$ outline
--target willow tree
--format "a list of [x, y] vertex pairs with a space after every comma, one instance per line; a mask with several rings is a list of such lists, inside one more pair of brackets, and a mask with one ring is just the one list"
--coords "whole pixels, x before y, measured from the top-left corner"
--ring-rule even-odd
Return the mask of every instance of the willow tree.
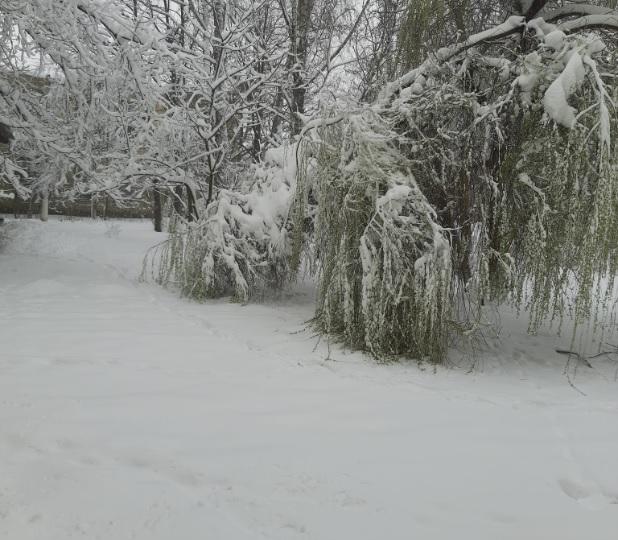
[[466, 39], [471, 35], [481, 31], [503, 20], [507, 16], [522, 9], [520, 4], [511, 0], [414, 0], [408, 2], [398, 33], [398, 47], [397, 54], [399, 62], [405, 69], [417, 66], [427, 54], [454, 41]]
[[[160, 253], [159, 281], [178, 284], [185, 293], [199, 298], [231, 294], [243, 302], [268, 288], [278, 288], [295, 274], [303, 249], [317, 270], [318, 292], [315, 327], [339, 338], [349, 346], [365, 349], [381, 358], [404, 354], [437, 362], [444, 360], [450, 336], [475, 333], [484, 303], [509, 301], [530, 310], [532, 331], [547, 317], [562, 317], [571, 309], [576, 321], [590, 318], [596, 306], [603, 304], [604, 283], [613, 283], [618, 265], [618, 217], [616, 145], [617, 49], [613, 37], [618, 27], [616, 8], [570, 2], [549, 10], [549, 1], [527, 0], [505, 6], [515, 15], [464, 40], [428, 53], [424, 62], [384, 87], [373, 103], [351, 112], [338, 110], [303, 125], [299, 144], [270, 154], [265, 170], [259, 165], [243, 191], [221, 191], [202, 219], [184, 233], [175, 235]], [[571, 286], [577, 289], [576, 303], [568, 305], [566, 293]]]
[[[569, 309], [577, 321], [590, 318], [611, 287], [618, 269], [618, 164], [615, 138], [618, 61], [615, 37], [618, 33], [618, 10], [576, 2], [549, 9], [550, 2], [536, 0], [512, 3], [518, 14], [457, 44], [433, 51], [422, 64], [385, 87], [373, 105], [352, 113], [336, 114], [307, 126], [303, 152], [313, 172], [299, 175], [298, 198], [315, 201], [312, 243], [319, 270], [319, 290], [315, 324], [321, 331], [338, 336], [348, 345], [365, 349], [380, 357], [403, 354], [434, 361], [443, 361], [451, 334], [474, 332], [483, 303], [511, 301], [530, 310], [532, 331], [546, 318], [562, 317]], [[577, 300], [569, 306], [566, 292], [575, 286]]]

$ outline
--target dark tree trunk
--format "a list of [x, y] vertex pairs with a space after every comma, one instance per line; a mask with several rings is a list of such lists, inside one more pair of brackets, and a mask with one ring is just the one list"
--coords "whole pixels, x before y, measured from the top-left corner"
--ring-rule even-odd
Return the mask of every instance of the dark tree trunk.
[[188, 221], [193, 221], [198, 219], [195, 197], [192, 189], [187, 184], [186, 188], [187, 192], [188, 209], [188, 213], [187, 217]]
[[[548, 2], [548, 0], [533, 0], [533, 1], [528, 8], [522, 15], [524, 15], [528, 21], [533, 19], [545, 6]], [[520, 6], [525, 4], [521, 0]]]
[[20, 213], [20, 198], [17, 189], [14, 190], [13, 208], [14, 218], [16, 218], [17, 219]]
[[3, 144], [10, 145], [12, 138], [13, 140], [13, 135], [11, 129], [6, 125], [2, 123], [0, 123], [0, 144]]
[[154, 181], [153, 194], [153, 212], [154, 230], [157, 232], [162, 232], [162, 210], [161, 195], [160, 191], [157, 186], [157, 181]]
[[262, 130], [261, 119], [258, 115], [254, 115], [253, 134], [253, 138], [251, 151], [251, 155], [254, 162], [259, 162], [261, 158], [261, 132]]
[[314, 6], [314, 0], [296, 0], [292, 5], [292, 11], [291, 26], [289, 30], [291, 44], [289, 58], [293, 67], [292, 76], [291, 130], [293, 135], [299, 134], [302, 129], [305, 110], [306, 84], [307, 84], [305, 71], [311, 18]]

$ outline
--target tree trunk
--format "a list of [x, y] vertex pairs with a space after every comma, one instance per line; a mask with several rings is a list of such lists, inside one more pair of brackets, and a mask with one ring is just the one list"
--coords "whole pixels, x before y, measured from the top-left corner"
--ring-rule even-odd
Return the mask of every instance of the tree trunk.
[[[227, 12], [226, 3], [222, 0], [215, 0], [212, 5], [212, 13], [214, 30], [213, 51], [214, 65], [213, 74], [215, 81], [224, 72], [226, 60], [225, 56], [224, 39], [224, 31], [226, 23]], [[214, 135], [214, 142], [216, 145], [215, 153], [208, 155], [208, 192], [207, 205], [212, 201], [213, 197], [214, 184], [218, 183], [219, 175], [219, 171], [223, 157], [224, 142], [226, 137], [226, 126], [221, 126]], [[218, 89], [213, 88], [211, 92], [210, 117], [211, 126], [220, 126], [223, 119], [223, 113], [220, 109], [218, 104], [219, 98], [219, 93]], [[210, 152], [210, 143], [206, 140], [206, 150]]]
[[20, 211], [20, 198], [17, 189], [14, 190], [13, 208], [14, 218], [17, 219], [19, 215]]
[[187, 194], [188, 208], [188, 212], [187, 217], [188, 221], [193, 221], [198, 219], [195, 197], [193, 191], [189, 185], [186, 186]]
[[253, 161], [257, 163], [261, 160], [261, 156], [262, 144], [261, 145], [262, 131], [261, 119], [258, 114], [253, 114], [253, 138], [251, 150], [251, 154]]
[[157, 232], [162, 232], [162, 210], [161, 195], [160, 191], [157, 186], [157, 181], [154, 181], [153, 194], [153, 212], [154, 230]]
[[40, 206], [40, 220], [44, 222], [48, 222], [48, 212], [49, 196], [47, 192], [43, 193], [45, 194], [42, 194]]
[[291, 49], [291, 54], [294, 64], [292, 78], [293, 82], [292, 95], [292, 111], [291, 128], [293, 136], [299, 134], [303, 126], [303, 116], [305, 112], [305, 105], [306, 87], [305, 72], [310, 24], [314, 6], [314, 0], [298, 0], [293, 2], [292, 19], [292, 28], [290, 29]]

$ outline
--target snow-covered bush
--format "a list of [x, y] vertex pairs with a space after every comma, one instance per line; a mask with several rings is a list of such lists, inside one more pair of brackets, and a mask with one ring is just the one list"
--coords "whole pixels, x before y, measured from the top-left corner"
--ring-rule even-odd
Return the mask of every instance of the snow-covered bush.
[[150, 263], [154, 264], [157, 279], [160, 283], [179, 287], [183, 294], [199, 299], [231, 295], [237, 301], [245, 302], [250, 298], [281, 287], [290, 276], [290, 251], [288, 215], [295, 188], [295, 146], [272, 149], [266, 152], [264, 162], [251, 168], [248, 172], [250, 179], [239, 191], [220, 189], [216, 198], [202, 213], [201, 219], [190, 223], [176, 216], [171, 219], [169, 239], [156, 248]]
[[532, 331], [547, 317], [563, 317], [568, 307], [565, 302], [567, 288], [576, 283], [577, 297], [572, 313], [578, 321], [590, 317], [599, 282], [614, 279], [618, 265], [618, 178], [616, 141], [610, 135], [616, 128], [616, 48], [602, 43], [595, 33], [576, 33], [577, 23], [571, 18], [561, 25], [550, 25], [542, 19], [509, 18], [504, 24], [437, 52], [416, 69], [386, 87], [375, 103], [364, 110], [307, 128], [319, 134], [305, 139], [304, 152], [319, 157], [311, 189], [317, 194], [316, 253], [319, 263], [319, 297], [315, 323], [319, 329], [342, 337], [347, 344], [369, 350], [377, 356], [400, 354], [443, 360], [450, 328], [469, 335], [480, 322], [481, 306], [488, 300], [512, 302], [531, 311]]

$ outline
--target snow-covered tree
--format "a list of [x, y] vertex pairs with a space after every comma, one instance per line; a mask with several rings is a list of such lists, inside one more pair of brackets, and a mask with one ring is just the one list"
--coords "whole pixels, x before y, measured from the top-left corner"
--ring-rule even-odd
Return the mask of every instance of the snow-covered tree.
[[[104, 3], [93, 0], [69, 0], [65, 2], [38, 0], [28, 3], [9, 1], [0, 6], [4, 19], [2, 67], [0, 71], [0, 121], [12, 129], [16, 140], [15, 153], [26, 147], [45, 168], [27, 177], [11, 174], [18, 169], [7, 160], [5, 172], [22, 191], [55, 192], [64, 196], [107, 194], [119, 202], [153, 190], [155, 204], [162, 190], [172, 189], [177, 201], [188, 207], [185, 216], [196, 217], [196, 199], [203, 197], [207, 205], [213, 199], [215, 188], [233, 185], [243, 162], [258, 161], [267, 146], [262, 139], [261, 124], [282, 114], [273, 105], [286, 52], [277, 42], [269, 42], [268, 26], [256, 24], [258, 20], [270, 21], [264, 13], [265, 3], [248, 0], [234, 3], [118, 0]], [[32, 71], [48, 75], [50, 88], [41, 93], [16, 82]]]
[[[423, 63], [384, 88], [373, 105], [348, 114], [337, 113], [308, 127], [319, 134], [305, 138], [304, 151], [316, 164], [313, 174], [306, 175], [298, 193], [312, 192], [316, 198], [313, 240], [319, 265], [319, 295], [315, 323], [320, 330], [341, 337], [348, 345], [364, 348], [381, 357], [401, 353], [437, 361], [444, 359], [449, 335], [470, 335], [480, 322], [482, 303], [509, 300], [531, 311], [531, 330], [546, 318], [561, 317], [570, 310], [578, 321], [589, 318], [600, 294], [611, 289], [600, 285], [615, 278], [618, 211], [616, 144], [616, 47], [612, 37], [603, 38], [603, 32], [617, 30], [618, 14], [614, 9], [577, 2], [550, 9], [545, 1], [520, 4], [520, 13], [457, 44], [434, 50]], [[573, 306], [565, 305], [567, 288], [576, 285], [578, 298]]]
[[[561, 317], [570, 310], [578, 321], [592, 315], [603, 280], [613, 282], [616, 266], [616, 102], [618, 14], [615, 1], [509, 0], [451, 0], [335, 2], [331, 0], [107, 0], [6, 0], [0, 4], [0, 122], [10, 146], [3, 146], [0, 189], [23, 196], [108, 196], [120, 203], [151, 192], [157, 229], [161, 229], [164, 193], [171, 201], [170, 237], [155, 257], [157, 278], [199, 298], [230, 294], [243, 301], [294, 277], [304, 253], [319, 277], [316, 327], [379, 356], [406, 354], [438, 361], [444, 357], [450, 336], [473, 334], [485, 302], [509, 300], [532, 311], [532, 330], [546, 317]], [[372, 104], [342, 107], [333, 75], [346, 73], [347, 104], [354, 98]], [[574, 305], [566, 305], [565, 290], [575, 285], [579, 294]]]

